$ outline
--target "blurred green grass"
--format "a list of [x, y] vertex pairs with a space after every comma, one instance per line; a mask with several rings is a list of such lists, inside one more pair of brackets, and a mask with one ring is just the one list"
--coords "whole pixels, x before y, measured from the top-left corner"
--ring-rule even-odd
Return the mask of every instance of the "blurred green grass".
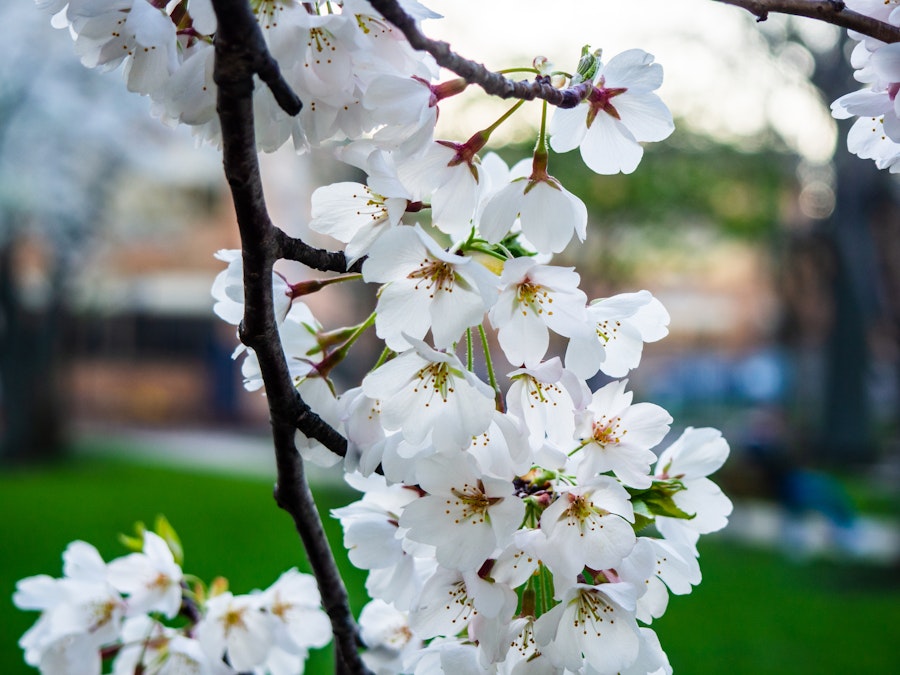
[[[290, 518], [274, 506], [270, 482], [138, 465], [119, 460], [88, 458], [45, 467], [4, 471], [0, 476], [0, 596], [0, 673], [12, 675], [36, 672], [25, 666], [16, 641], [38, 615], [17, 611], [10, 602], [16, 579], [40, 573], [61, 575], [61, 553], [69, 541], [81, 538], [95, 545], [107, 560], [123, 554], [116, 533], [130, 531], [135, 520], [152, 521], [158, 513], [164, 513], [180, 533], [186, 550], [185, 570], [207, 580], [217, 575], [226, 576], [237, 594], [269, 585], [288, 567], [308, 568]], [[654, 624], [676, 672], [691, 675], [727, 673], [731, 675], [853, 673], [896, 672], [896, 638], [900, 636], [900, 570], [827, 562], [792, 564], [775, 552], [753, 550], [714, 540], [700, 543], [704, 581], [689, 597], [672, 597], [667, 614]], [[346, 574], [353, 609], [357, 614], [365, 602], [362, 575], [350, 566], [340, 547], [336, 555]], [[331, 487], [315, 490], [322, 513], [356, 498], [351, 490]], [[329, 649], [313, 654], [306, 672], [316, 675], [332, 672]], [[330, 538], [340, 544], [339, 524], [325, 517]]]

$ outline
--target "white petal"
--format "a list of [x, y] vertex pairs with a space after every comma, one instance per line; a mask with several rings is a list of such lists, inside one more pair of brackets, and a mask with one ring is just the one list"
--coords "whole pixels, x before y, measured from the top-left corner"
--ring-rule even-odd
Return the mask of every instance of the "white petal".
[[628, 174], [633, 172], [639, 164], [643, 154], [643, 149], [624, 125], [602, 111], [595, 118], [581, 146], [581, 155], [586, 165], [597, 174], [608, 175], [620, 172]]

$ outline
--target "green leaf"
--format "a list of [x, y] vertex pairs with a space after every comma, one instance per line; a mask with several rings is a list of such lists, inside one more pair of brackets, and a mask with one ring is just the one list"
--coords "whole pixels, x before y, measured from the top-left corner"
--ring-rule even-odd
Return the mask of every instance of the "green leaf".
[[647, 505], [642, 501], [633, 501], [634, 515], [635, 519], [633, 524], [633, 528], [636, 533], [641, 531], [655, 522], [655, 517]]
[[184, 554], [182, 545], [179, 537], [174, 529], [164, 515], [160, 514], [156, 519], [154, 529], [155, 533], [161, 537], [166, 543], [172, 554], [175, 561], [179, 566], [183, 565]]
[[656, 481], [650, 487], [644, 490], [629, 489], [636, 516], [647, 517], [663, 516], [689, 520], [695, 517], [695, 514], [688, 514], [676, 505], [674, 501], [674, 495], [685, 489], [683, 483], [676, 479]]
[[118, 535], [119, 542], [127, 549], [133, 552], [142, 552], [143, 550], [144, 534], [146, 530], [145, 524], [141, 521], [137, 521], [134, 525], [135, 536], [132, 536], [122, 533]]

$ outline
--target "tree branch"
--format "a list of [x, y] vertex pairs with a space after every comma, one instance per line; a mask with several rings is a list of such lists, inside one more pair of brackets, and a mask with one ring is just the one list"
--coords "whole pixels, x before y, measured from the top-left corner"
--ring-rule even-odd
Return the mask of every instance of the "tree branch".
[[348, 268], [346, 258], [343, 252], [334, 252], [316, 248], [309, 245], [300, 239], [291, 237], [278, 228], [276, 235], [279, 257], [303, 263], [308, 267], [322, 271], [331, 271], [343, 273], [348, 272], [360, 272], [362, 264], [361, 259]]
[[900, 28], [859, 13], [847, 8], [844, 2], [833, 0], [715, 0], [715, 1], [740, 7], [755, 15], [758, 21], [766, 21], [770, 12], [780, 13], [811, 18], [852, 30], [887, 43], [900, 42]]
[[[276, 502], [291, 515], [305, 547], [319, 586], [323, 605], [331, 620], [336, 646], [349, 673], [359, 674], [368, 673], [357, 650], [357, 628], [349, 606], [346, 590], [338, 570], [304, 474], [303, 462], [296, 448], [294, 437], [297, 429], [325, 443], [329, 448], [346, 450], [346, 440], [311, 411], [296, 391], [287, 366], [274, 315], [272, 275], [274, 263], [282, 252], [283, 233], [272, 224], [266, 207], [256, 149], [253, 114], [253, 75], [259, 75], [277, 83], [282, 82], [277, 66], [268, 52], [260, 29], [246, 0], [212, 0], [218, 21], [215, 43], [214, 79], [218, 87], [217, 108], [222, 130], [224, 171], [231, 190], [241, 236], [245, 294], [244, 316], [240, 329], [241, 340], [257, 354], [269, 406], [278, 475], [275, 491]], [[299, 98], [293, 106], [286, 83], [275, 96], [286, 102], [295, 112], [299, 111]]]
[[448, 43], [430, 39], [420, 31], [414, 19], [404, 12], [396, 0], [369, 0], [372, 7], [386, 19], [400, 30], [413, 48], [431, 54], [439, 65], [455, 73], [470, 83], [479, 85], [490, 95], [505, 99], [512, 98], [527, 100], [541, 99], [560, 108], [573, 108], [586, 98], [593, 89], [592, 82], [587, 82], [564, 89], [556, 89], [544, 78], [538, 78], [533, 81], [513, 81], [486, 68], [483, 64], [467, 59], [452, 51]]

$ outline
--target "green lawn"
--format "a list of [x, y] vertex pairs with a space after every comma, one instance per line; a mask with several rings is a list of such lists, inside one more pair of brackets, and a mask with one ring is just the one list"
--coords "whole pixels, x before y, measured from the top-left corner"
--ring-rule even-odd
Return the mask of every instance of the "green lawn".
[[[42, 469], [8, 470], [0, 475], [0, 595], [0, 674], [35, 673], [25, 666], [15, 642], [37, 616], [15, 610], [9, 601], [17, 578], [40, 573], [61, 575], [61, 552], [69, 541], [80, 538], [93, 543], [107, 559], [125, 553], [116, 540], [116, 533], [130, 530], [134, 520], [152, 521], [157, 513], [164, 512], [182, 536], [186, 551], [185, 570], [207, 579], [220, 574], [228, 577], [235, 593], [267, 586], [289, 566], [305, 567], [305, 558], [288, 516], [275, 508], [269, 483], [140, 466], [107, 460], [90, 459]], [[672, 597], [668, 613], [655, 625], [676, 672], [690, 675], [717, 674], [754, 675], [896, 672], [895, 642], [900, 634], [900, 570], [822, 563], [799, 565], [787, 562], [777, 554], [746, 549], [713, 541], [700, 545], [704, 583], [689, 597]], [[317, 491], [323, 512], [354, 499], [351, 491], [330, 489]], [[356, 612], [365, 602], [361, 575], [353, 573], [349, 580], [351, 599]], [[307, 673], [330, 673], [328, 649], [308, 663]], [[339, 527], [329, 519], [330, 535], [339, 543]], [[339, 561], [350, 570], [346, 558], [339, 553]]]

